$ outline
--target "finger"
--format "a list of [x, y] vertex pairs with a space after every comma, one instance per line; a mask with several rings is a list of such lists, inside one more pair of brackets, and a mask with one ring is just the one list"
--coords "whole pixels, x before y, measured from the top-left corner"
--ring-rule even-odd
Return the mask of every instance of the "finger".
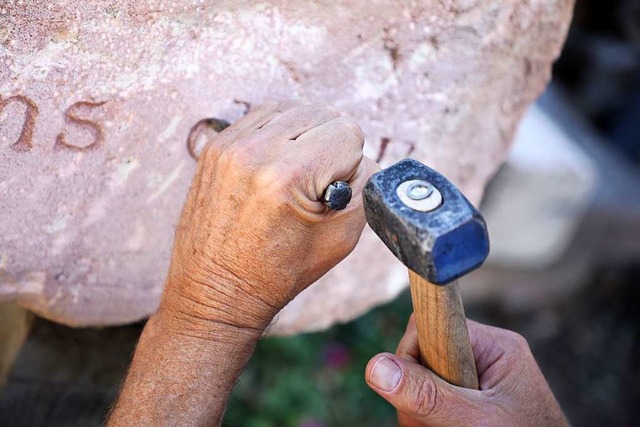
[[[231, 133], [225, 138], [233, 140], [234, 147], [243, 147], [252, 152], [255, 159], [260, 159], [260, 163], [278, 162], [283, 165], [293, 165], [299, 162], [299, 158], [304, 158], [304, 154], [291, 149], [290, 142], [304, 132], [335, 118], [338, 114], [335, 110], [323, 104], [304, 105], [298, 102], [294, 104], [288, 103], [282, 103], [264, 112], [260, 117], [236, 131], [236, 133]], [[230, 145], [223, 142], [221, 146], [224, 149]], [[287, 110], [280, 113], [283, 108]]]
[[[362, 193], [365, 185], [371, 175], [379, 171], [380, 167], [376, 162], [366, 157], [363, 157], [355, 173], [350, 179], [347, 177], [337, 179], [348, 182], [352, 190], [352, 198], [346, 208], [340, 211], [331, 211], [322, 205], [327, 215], [332, 215], [337, 219], [341, 218], [348, 223], [344, 226], [358, 231], [358, 237], [366, 223], [364, 213]], [[333, 182], [334, 180], [329, 179], [327, 182]], [[316, 203], [322, 203], [320, 200]]]
[[306, 175], [311, 178], [307, 183], [306, 194], [310, 200], [319, 200], [328, 184], [337, 180], [350, 182], [359, 169], [363, 156], [362, 149], [364, 142], [364, 135], [361, 129], [353, 119], [344, 117], [339, 117], [306, 131], [295, 140], [295, 150], [291, 150], [290, 156], [295, 156], [300, 165], [312, 172]]
[[507, 330], [482, 324], [469, 320], [468, 323], [469, 334], [480, 381], [480, 387], [483, 391], [494, 386], [496, 381], [502, 378], [513, 364], [520, 364], [521, 360], [532, 357], [530, 348], [526, 340], [520, 335], [514, 332]]
[[311, 201], [304, 196], [306, 203], [305, 209], [309, 212], [317, 219], [324, 220], [331, 219], [331, 228], [343, 230], [343, 233], [330, 233], [326, 240], [327, 247], [341, 247], [347, 250], [339, 255], [340, 260], [347, 256], [356, 245], [360, 237], [366, 223], [364, 212], [362, 196], [362, 191], [369, 177], [380, 169], [380, 166], [375, 162], [367, 157], [363, 157], [355, 174], [348, 182], [352, 188], [352, 197], [351, 201], [344, 210], [336, 211], [327, 209], [321, 201]]
[[222, 132], [218, 134], [213, 142], [223, 148], [236, 140], [248, 135], [264, 126], [276, 117], [287, 111], [302, 105], [301, 101], [292, 100], [287, 101], [268, 101], [260, 105], [232, 124]]
[[323, 104], [316, 103], [309, 105], [301, 105], [288, 110], [274, 118], [262, 126], [260, 134], [262, 138], [270, 139], [273, 138], [295, 139], [307, 131], [334, 119], [339, 117], [339, 113], [334, 109]]
[[486, 325], [471, 320], [467, 320], [470, 339], [479, 372], [485, 371], [488, 367], [505, 354], [510, 353], [521, 347], [529, 347], [524, 338], [516, 333], [511, 331]]
[[400, 412], [427, 425], [447, 425], [456, 426], [469, 424], [469, 420], [479, 421], [483, 416], [483, 409], [489, 403], [479, 391], [460, 388], [447, 383], [427, 369], [416, 363], [410, 362], [388, 353], [384, 353], [374, 357], [367, 366], [365, 378], [369, 387], [390, 403]]
[[345, 209], [339, 211], [335, 211], [327, 209], [323, 202], [321, 196], [317, 201], [313, 202], [314, 206], [310, 207], [311, 210], [331, 216], [336, 220], [340, 219], [344, 221], [344, 227], [358, 231], [358, 236], [364, 227], [366, 220], [364, 215], [362, 194], [364, 187], [370, 176], [379, 171], [380, 167], [375, 161], [363, 156], [355, 172], [351, 177], [347, 176], [335, 178], [324, 178], [327, 185], [337, 180], [345, 181], [350, 185], [352, 192], [351, 200]]
[[250, 132], [263, 127], [272, 120], [285, 112], [304, 105], [301, 101], [295, 100], [288, 100], [286, 101], [269, 101], [260, 105], [256, 111], [252, 111], [234, 123], [230, 128], [236, 127], [243, 132]]
[[370, 177], [381, 169], [380, 165], [373, 160], [365, 156], [363, 156], [359, 165], [355, 173], [352, 177], [345, 177], [341, 180], [346, 180], [352, 188], [352, 192], [353, 196], [352, 199], [361, 205], [363, 201], [362, 198], [362, 193], [366, 184]]
[[405, 333], [399, 343], [396, 351], [396, 355], [411, 362], [420, 363], [420, 352], [419, 347], [417, 326], [415, 320], [415, 315], [412, 313], [409, 319]]
[[[302, 105], [300, 101], [295, 101], [268, 101], [262, 104], [219, 133], [208, 136], [208, 141], [203, 151], [203, 155], [200, 154], [198, 174], [203, 173], [202, 181], [210, 184], [212, 177], [212, 172], [216, 168], [207, 167], [215, 164], [224, 150], [245, 137], [253, 133], [274, 118], [287, 111]], [[196, 191], [201, 187], [199, 183]]]

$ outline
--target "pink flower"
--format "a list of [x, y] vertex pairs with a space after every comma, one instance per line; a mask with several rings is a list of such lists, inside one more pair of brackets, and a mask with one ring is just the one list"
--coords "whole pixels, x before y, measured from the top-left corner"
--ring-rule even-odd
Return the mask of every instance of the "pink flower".
[[350, 364], [351, 360], [351, 356], [349, 352], [348, 348], [341, 344], [337, 343], [329, 343], [324, 349], [324, 356], [323, 358], [324, 364], [332, 368], [340, 370], [346, 368]]

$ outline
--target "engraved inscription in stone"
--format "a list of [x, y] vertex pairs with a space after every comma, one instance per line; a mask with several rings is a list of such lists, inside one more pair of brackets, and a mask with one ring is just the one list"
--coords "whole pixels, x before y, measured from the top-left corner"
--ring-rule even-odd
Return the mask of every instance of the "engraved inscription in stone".
[[[387, 150], [392, 141], [389, 137], [382, 137], [380, 140], [380, 145], [378, 151], [377, 156], [375, 160], [379, 163], [383, 162], [385, 159], [387, 154]], [[408, 147], [404, 157], [409, 157], [415, 150], [415, 142], [408, 142]]]
[[69, 142], [63, 131], [56, 137], [56, 148], [60, 149], [64, 149], [75, 152], [90, 151], [99, 148], [104, 142], [104, 130], [102, 126], [94, 121], [81, 117], [78, 115], [82, 110], [93, 109], [104, 105], [106, 101], [94, 103], [94, 102], [81, 101], [70, 106], [65, 113], [65, 123], [72, 124], [87, 129], [93, 134], [93, 142], [87, 145], [81, 146]]
[[39, 110], [35, 102], [23, 95], [17, 95], [6, 98], [0, 97], [0, 115], [6, 107], [12, 103], [18, 103], [24, 105], [26, 108], [22, 128], [19, 136], [16, 142], [11, 145], [12, 149], [19, 152], [27, 152], [33, 147], [33, 134]]
[[[428, 2], [355, 0], [347, 2], [245, 2], [222, 0], [213, 2], [0, 0], [0, 14], [7, 10], [0, 22], [0, 186], [0, 266], [17, 281], [0, 275], [0, 299], [14, 301], [43, 317], [74, 326], [103, 326], [135, 322], [156, 311], [169, 263], [176, 222], [195, 168], [189, 159], [219, 134], [206, 120], [192, 131], [190, 146], [186, 140], [192, 126], [209, 117], [236, 119], [264, 101], [293, 99], [326, 103], [356, 119], [367, 136], [366, 153], [386, 166], [409, 154], [448, 175], [475, 204], [504, 156], [523, 110], [544, 88], [567, 31], [574, 0], [512, 1], [435, 0]], [[366, 229], [352, 254], [283, 310], [271, 332], [280, 334], [322, 329], [338, 321], [346, 321], [397, 295], [406, 284], [406, 272], [370, 229]], [[11, 31], [4, 45], [2, 31], [5, 21]], [[528, 67], [523, 58], [532, 59], [534, 66]]]
[[187, 138], [187, 149], [190, 155], [193, 159], [198, 160], [200, 154], [206, 144], [212, 136], [222, 131], [230, 125], [227, 121], [215, 118], [202, 119], [192, 127]]
[[[199, 121], [191, 128], [187, 140], [187, 149], [191, 157], [197, 161], [202, 150], [208, 141], [210, 137], [222, 131], [231, 124], [225, 120], [214, 118], [207, 118]], [[252, 104], [246, 101], [235, 99], [234, 103], [243, 107], [242, 116], [248, 114], [251, 110]]]

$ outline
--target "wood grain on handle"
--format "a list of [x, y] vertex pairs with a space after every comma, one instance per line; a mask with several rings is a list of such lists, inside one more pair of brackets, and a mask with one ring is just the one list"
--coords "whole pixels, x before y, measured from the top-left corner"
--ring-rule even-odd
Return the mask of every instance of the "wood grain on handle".
[[466, 388], [478, 389], [479, 385], [475, 362], [469, 338], [465, 314], [457, 282], [442, 286], [432, 284], [413, 271], [409, 270], [409, 274], [415, 321], [417, 325], [419, 345], [423, 364], [449, 383]]

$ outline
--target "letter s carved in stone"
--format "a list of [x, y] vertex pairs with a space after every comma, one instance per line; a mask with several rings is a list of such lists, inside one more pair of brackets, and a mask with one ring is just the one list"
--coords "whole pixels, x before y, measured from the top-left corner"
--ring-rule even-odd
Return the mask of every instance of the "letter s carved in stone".
[[21, 132], [16, 142], [11, 145], [12, 149], [19, 152], [26, 152], [32, 149], [33, 143], [33, 134], [39, 110], [34, 101], [22, 95], [16, 95], [6, 98], [0, 97], [0, 114], [10, 103], [15, 102], [20, 103], [26, 106], [24, 120]]
[[91, 151], [100, 147], [104, 141], [104, 132], [102, 126], [94, 121], [79, 117], [77, 114], [80, 109], [91, 109], [99, 107], [105, 104], [107, 101], [99, 102], [80, 101], [70, 106], [65, 112], [65, 121], [69, 124], [73, 124], [88, 129], [94, 136], [93, 142], [84, 146], [79, 146], [68, 142], [63, 131], [56, 137], [56, 148], [60, 148], [75, 152]]

